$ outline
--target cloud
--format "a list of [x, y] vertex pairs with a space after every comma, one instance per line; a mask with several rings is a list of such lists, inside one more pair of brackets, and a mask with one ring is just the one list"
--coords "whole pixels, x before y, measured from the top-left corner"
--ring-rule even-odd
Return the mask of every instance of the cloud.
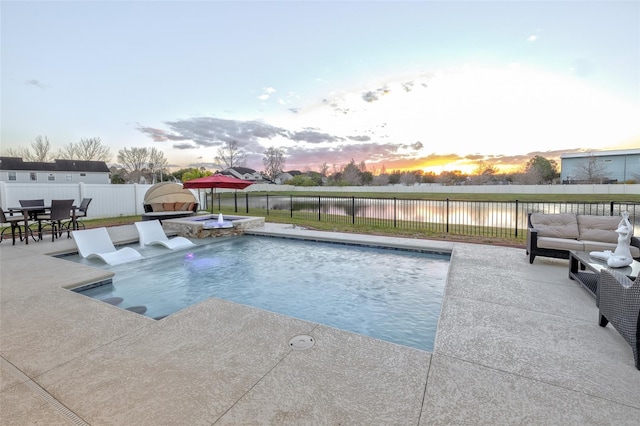
[[538, 37], [536, 35], [532, 35], [527, 38], [528, 43], [529, 42], [534, 42], [536, 41]]
[[362, 99], [365, 100], [367, 102], [371, 102], [376, 101], [379, 99], [376, 93], [377, 92], [369, 91], [364, 93], [363, 92]]
[[[390, 91], [388, 87], [382, 87], [384, 88], [379, 88], [373, 91], [368, 91], [362, 94], [362, 99], [370, 103], [379, 100], [381, 96], [388, 94]], [[407, 88], [406, 83], [404, 83], [403, 88], [408, 92]]]
[[267, 88], [263, 88], [263, 92], [259, 97], [258, 95], [258, 99], [262, 100], [266, 100], [269, 99], [272, 94], [276, 92], [276, 89], [275, 89], [271, 87], [265, 87]]
[[164, 130], [150, 127], [146, 127], [138, 125], [137, 129], [141, 132], [148, 135], [150, 137], [156, 142], [176, 141], [181, 140], [187, 140], [188, 138], [178, 135], [170, 133]]
[[192, 118], [165, 122], [170, 131], [141, 126], [137, 129], [150, 136], [155, 141], [166, 141], [170, 140], [179, 141], [191, 140], [196, 145], [202, 147], [220, 146], [225, 143], [234, 141], [251, 152], [255, 149], [261, 149], [258, 141], [262, 139], [269, 139], [279, 136], [286, 136], [287, 132], [283, 129], [258, 121], [246, 121], [222, 119], [213, 117], [196, 117]]
[[306, 130], [289, 133], [288, 137], [292, 140], [297, 141], [302, 141], [314, 144], [326, 142], [334, 142], [342, 140], [342, 138], [338, 138], [329, 134], [320, 132], [310, 129]]
[[214, 171], [217, 167], [217, 165], [211, 162], [194, 162], [196, 163], [191, 163], [186, 167], [190, 168], [194, 168], [198, 169], [203, 168], [209, 170], [214, 169]]
[[34, 86], [44, 90], [48, 88], [48, 86], [41, 82], [35, 79], [30, 79], [25, 81], [25, 84], [28, 85]]
[[[281, 147], [286, 151], [286, 168], [317, 170], [322, 163], [343, 165], [352, 160], [378, 166], [384, 165], [388, 169], [433, 169], [436, 173], [445, 170], [473, 171], [479, 161], [498, 166], [502, 172], [524, 164], [536, 154], [522, 154], [522, 147], [535, 146], [542, 151], [546, 149], [555, 150], [569, 140], [582, 140], [588, 146], [596, 146], [601, 139], [629, 140], [638, 125], [631, 126], [633, 108], [576, 83], [577, 79], [543, 73], [512, 64], [504, 68], [470, 67], [459, 70], [444, 70], [436, 74], [403, 75], [386, 78], [367, 87], [332, 92], [314, 102], [294, 108], [284, 107], [260, 121], [211, 117], [198, 117], [168, 121], [158, 128], [139, 126], [139, 130], [157, 142], [176, 141], [175, 149], [185, 151], [202, 148], [206, 156], [213, 157], [215, 148], [226, 142], [235, 141], [247, 152], [248, 166], [260, 170], [265, 148], [269, 146]], [[541, 155], [554, 160], [560, 155], [548, 152]], [[433, 150], [439, 153], [443, 151], [456, 152], [461, 154], [427, 154]], [[265, 88], [265, 96], [273, 93]], [[198, 161], [192, 156], [186, 161]]]
[[343, 144], [327, 147], [294, 147], [286, 149], [286, 168], [293, 168], [304, 169], [325, 163], [333, 165], [345, 165], [353, 159], [357, 162], [364, 161], [369, 164], [378, 163], [383, 160], [397, 159], [404, 158], [404, 155], [398, 153], [398, 145], [390, 144], [367, 143], [365, 144]]
[[184, 150], [197, 149], [198, 147], [199, 146], [189, 143], [176, 143], [178, 144], [173, 144], [172, 147], [179, 150]]
[[370, 137], [365, 135], [360, 135], [362, 136], [347, 136], [347, 138], [354, 141], [363, 142], [370, 141], [371, 139]]

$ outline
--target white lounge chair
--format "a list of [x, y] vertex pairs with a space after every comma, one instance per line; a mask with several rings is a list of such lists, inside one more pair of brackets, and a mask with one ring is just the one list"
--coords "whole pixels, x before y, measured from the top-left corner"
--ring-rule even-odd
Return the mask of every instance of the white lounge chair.
[[140, 246], [142, 247], [146, 245], [161, 245], [172, 250], [186, 247], [195, 246], [195, 244], [188, 239], [180, 236], [169, 238], [166, 235], [159, 220], [153, 220], [149, 221], [134, 222], [139, 234]]
[[125, 247], [120, 249], [116, 249], [112, 242], [110, 237], [105, 227], [72, 231], [73, 238], [78, 248], [79, 254], [84, 258], [98, 258], [111, 265], [115, 265], [141, 259], [142, 255], [137, 251], [130, 247]]

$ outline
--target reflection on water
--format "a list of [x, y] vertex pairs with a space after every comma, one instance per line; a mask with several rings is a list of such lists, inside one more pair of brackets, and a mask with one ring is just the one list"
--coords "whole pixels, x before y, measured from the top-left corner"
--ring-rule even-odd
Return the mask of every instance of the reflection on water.
[[[250, 207], [256, 209], [281, 210], [291, 210], [309, 215], [318, 215], [321, 220], [329, 220], [326, 216], [364, 218], [378, 220], [405, 222], [455, 225], [526, 230], [527, 224], [527, 214], [536, 212], [545, 213], [566, 213], [619, 216], [622, 211], [628, 211], [634, 227], [634, 235], [640, 235], [640, 205], [631, 203], [587, 203], [517, 202], [513, 201], [505, 202], [462, 201], [450, 200], [417, 200], [373, 198], [339, 197], [322, 196], [318, 197], [252, 196], [250, 200]], [[234, 207], [234, 199], [221, 200], [226, 207]], [[246, 208], [245, 205], [238, 208]]]

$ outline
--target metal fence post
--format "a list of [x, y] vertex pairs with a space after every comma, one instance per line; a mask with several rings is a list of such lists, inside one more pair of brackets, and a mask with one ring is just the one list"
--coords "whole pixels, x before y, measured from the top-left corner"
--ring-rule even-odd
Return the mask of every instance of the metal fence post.
[[291, 194], [290, 197], [290, 217], [293, 218], [293, 198]]
[[355, 197], [352, 197], [352, 224], [355, 224]]
[[266, 214], [269, 215], [269, 194], [266, 194]]
[[397, 227], [397, 199], [395, 196], [393, 199], [394, 202], [393, 217], [394, 228]]
[[318, 196], [318, 221], [321, 221], [321, 196]]
[[245, 193], [246, 210], [247, 215], [249, 212], [249, 194], [247, 193]]
[[450, 232], [449, 231], [449, 200], [447, 197], [446, 202], [446, 233]]
[[234, 206], [235, 210], [234, 210], [237, 214], [238, 210], [237, 197], [237, 192], [238, 191], [234, 192]]
[[518, 214], [519, 206], [517, 198], [515, 201], [515, 221], [514, 219], [515, 225], [515, 236], [517, 239], [518, 235]]

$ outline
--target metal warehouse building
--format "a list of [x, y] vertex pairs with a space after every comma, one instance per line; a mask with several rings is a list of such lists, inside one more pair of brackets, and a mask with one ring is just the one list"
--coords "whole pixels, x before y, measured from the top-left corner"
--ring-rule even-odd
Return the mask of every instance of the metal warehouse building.
[[640, 182], [640, 149], [598, 151], [564, 154], [561, 155], [561, 179], [562, 183], [623, 183], [631, 181]]

